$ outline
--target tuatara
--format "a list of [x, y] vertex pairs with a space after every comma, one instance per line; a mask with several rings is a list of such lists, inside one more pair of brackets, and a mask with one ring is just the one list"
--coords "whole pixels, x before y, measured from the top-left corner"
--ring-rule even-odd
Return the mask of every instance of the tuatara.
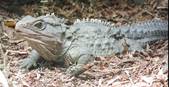
[[52, 14], [53, 15], [49, 15], [37, 17], [27, 16], [22, 19], [18, 22], [17, 23], [15, 28], [18, 35], [25, 39], [33, 49], [30, 55], [23, 61], [22, 66], [23, 67], [28, 69], [34, 65], [40, 57], [41, 57], [48, 61], [59, 62], [63, 63], [64, 65], [68, 66], [68, 68], [66, 72], [74, 76], [77, 76], [87, 70], [83, 67], [87, 64], [93, 61], [96, 57], [101, 56], [105, 57], [114, 54], [122, 53], [125, 50], [124, 45], [125, 43], [128, 47], [127, 51], [142, 51], [148, 42], [149, 43], [157, 40], [164, 39], [162, 40], [168, 39], [168, 21], [164, 20], [158, 20], [154, 19], [137, 23], [134, 23], [129, 25], [125, 25], [118, 27], [113, 26], [111, 23], [96, 19], [88, 19], [88, 18], [80, 20], [78, 19], [71, 25], [67, 25], [64, 20], [64, 19], [56, 17], [56, 16]]

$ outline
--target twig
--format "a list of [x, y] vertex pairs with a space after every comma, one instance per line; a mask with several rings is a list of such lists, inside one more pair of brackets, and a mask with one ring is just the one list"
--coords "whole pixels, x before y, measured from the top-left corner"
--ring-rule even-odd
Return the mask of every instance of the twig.
[[28, 52], [20, 51], [7, 50], [5, 54], [7, 55], [9, 53], [17, 54], [24, 55], [28, 54]]
[[130, 75], [129, 71], [125, 70], [124, 72], [126, 73], [131, 84], [134, 85], [134, 83], [131, 77], [131, 73]]
[[8, 59], [6, 55], [4, 54], [3, 49], [1, 43], [0, 46], [0, 53], [3, 59], [3, 63], [4, 67], [5, 68], [7, 64], [7, 59]]
[[25, 41], [26, 40], [20, 39], [22, 40], [18, 40], [12, 41], [14, 40], [10, 41], [8, 41], [12, 44], [18, 44]]
[[159, 9], [166, 9], [167, 11], [168, 7], [160, 6], [156, 8]]
[[149, 11], [148, 10], [144, 10], [144, 12], [145, 12], [154, 17], [155, 17], [155, 15]]
[[7, 67], [8, 60], [7, 53], [8, 52], [4, 53], [2, 49], [3, 49], [2, 46], [2, 44], [0, 44], [0, 51], [2, 55], [1, 55], [3, 59], [3, 72], [5, 72], [5, 75], [8, 76], [9, 67]]
[[2, 35], [3, 29], [2, 24], [2, 20], [3, 20], [0, 15], [0, 35]]
[[141, 62], [142, 60], [138, 58], [129, 58], [131, 59], [127, 59], [122, 61], [117, 64], [117, 66], [124, 65], [122, 64], [129, 63], [133, 62], [131, 63], [136, 62]]

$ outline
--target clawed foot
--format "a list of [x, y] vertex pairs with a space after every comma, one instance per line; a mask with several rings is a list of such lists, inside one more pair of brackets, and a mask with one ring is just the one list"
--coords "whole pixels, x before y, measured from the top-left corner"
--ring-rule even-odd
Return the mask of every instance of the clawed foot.
[[68, 74], [71, 76], [76, 76], [76, 77], [83, 73], [84, 72], [89, 69], [94, 65], [92, 64], [85, 64], [87, 65], [81, 64], [76, 64], [78, 65], [73, 65], [68, 68], [66, 72]]
[[29, 54], [27, 58], [20, 61], [20, 68], [26, 68], [24, 69], [28, 70], [32, 68], [37, 66], [37, 64], [36, 63], [40, 56], [39, 55], [36, 50], [32, 50], [30, 56]]
[[84, 68], [84, 65], [77, 64], [79, 65], [73, 65], [68, 68], [66, 72], [68, 74], [72, 76], [78, 76], [79, 75], [85, 71], [87, 70]]
[[20, 68], [23, 69], [29, 70], [30, 69], [37, 66], [36, 61], [31, 59], [32, 58], [27, 58], [20, 61]]

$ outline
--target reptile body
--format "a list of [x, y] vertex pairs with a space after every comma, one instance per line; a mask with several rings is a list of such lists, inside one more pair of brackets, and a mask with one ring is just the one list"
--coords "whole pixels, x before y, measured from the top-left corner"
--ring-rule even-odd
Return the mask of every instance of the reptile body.
[[164, 39], [162, 40], [168, 39], [168, 21], [162, 20], [153, 20], [145, 21], [138, 23], [134, 23], [130, 25], [125, 25], [117, 27], [114, 27], [111, 23], [103, 21], [96, 19], [85, 19], [81, 20], [77, 19], [72, 25], [66, 25], [64, 19], [59, 18], [53, 15], [49, 15], [45, 16], [41, 16], [36, 18], [29, 16], [27, 16], [20, 20], [16, 25], [16, 32], [23, 38], [27, 40], [30, 45], [33, 49], [31, 54], [23, 61], [22, 67], [27, 68], [29, 68], [33, 66], [40, 57], [42, 57], [46, 60], [56, 62], [61, 62], [68, 66], [67, 73], [77, 76], [85, 71], [84, 65], [88, 64], [88, 63], [93, 61], [95, 57], [97, 57], [104, 56], [102, 57], [110, 56], [114, 54], [122, 53], [125, 49], [126, 45], [128, 47], [128, 51], [142, 51], [146, 45], [146, 44], [154, 41]]

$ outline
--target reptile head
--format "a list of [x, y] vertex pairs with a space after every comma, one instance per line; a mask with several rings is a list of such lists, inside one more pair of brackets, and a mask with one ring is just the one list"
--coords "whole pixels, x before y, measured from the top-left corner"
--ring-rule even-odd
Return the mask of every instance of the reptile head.
[[57, 18], [56, 16], [52, 15], [48, 15], [44, 16], [41, 16], [36, 18], [31, 16], [27, 16], [23, 18], [19, 21], [17, 22], [15, 27], [16, 33], [19, 37], [23, 38], [28, 41], [29, 45], [39, 53], [42, 57], [47, 58], [47, 60], [51, 60], [53, 59], [49, 59], [54, 57], [56, 58], [60, 53], [61, 55], [62, 47], [62, 34], [64, 33], [66, 25], [64, 25], [64, 19]]
[[60, 37], [59, 35], [63, 33], [65, 30], [64, 19], [59, 18], [53, 15], [47, 15], [45, 16], [41, 16], [36, 18], [31, 16], [26, 16], [23, 18], [18, 22], [17, 23], [15, 27], [15, 29], [17, 32], [18, 33], [25, 37], [37, 38], [42, 36], [42, 37], [46, 36], [52, 38]]

